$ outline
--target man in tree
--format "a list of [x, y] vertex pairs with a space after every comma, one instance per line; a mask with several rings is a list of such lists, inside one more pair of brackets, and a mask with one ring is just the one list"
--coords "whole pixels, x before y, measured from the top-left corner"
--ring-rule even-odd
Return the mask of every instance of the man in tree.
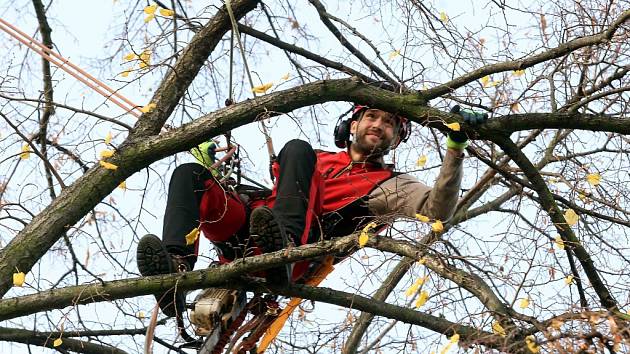
[[[176, 168], [170, 182], [162, 240], [153, 235], [143, 236], [138, 245], [138, 268], [144, 276], [191, 270], [196, 260], [198, 242], [187, 241], [186, 235], [197, 228], [218, 248], [221, 263], [251, 255], [276, 251], [291, 245], [297, 246], [325, 239], [347, 235], [376, 220], [383, 225], [397, 217], [415, 217], [418, 213], [437, 220], [447, 220], [452, 214], [457, 201], [462, 175], [463, 150], [468, 144], [467, 136], [461, 132], [450, 132], [447, 141], [447, 150], [439, 175], [432, 189], [410, 175], [397, 173], [382, 159], [386, 154], [408, 138], [411, 125], [407, 119], [398, 115], [365, 106], [356, 105], [350, 118], [338, 122], [334, 132], [336, 145], [346, 150], [336, 153], [314, 150], [306, 141], [291, 140], [283, 147], [273, 167], [276, 183], [270, 196], [263, 198], [248, 198], [245, 190], [232, 191], [222, 186], [203, 164], [185, 164]], [[299, 279], [309, 272], [309, 261], [267, 271], [266, 280], [281, 285]], [[156, 294], [161, 310], [168, 316], [174, 316], [184, 310], [184, 295], [170, 291], [163, 294]], [[485, 120], [488, 116], [468, 111], [459, 112], [466, 122], [474, 124]], [[207, 146], [202, 146], [200, 161], [209, 161]]]

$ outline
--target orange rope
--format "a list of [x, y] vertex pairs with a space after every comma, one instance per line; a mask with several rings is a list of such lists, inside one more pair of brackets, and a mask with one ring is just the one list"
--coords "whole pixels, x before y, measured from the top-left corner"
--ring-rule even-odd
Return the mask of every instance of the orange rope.
[[[117, 105], [127, 112], [130, 113], [136, 117], [140, 117], [141, 114], [134, 110], [140, 107], [135, 104], [105, 84], [100, 81], [52, 50], [4, 20], [0, 17], [0, 29], [16, 39], [28, 47], [47, 60], [55, 65]], [[85, 78], [77, 74], [77, 72], [85, 76]], [[68, 67], [73, 68], [76, 72], [72, 71]]]
[[[257, 351], [258, 354], [263, 353], [280, 332], [288, 318], [289, 318], [291, 314], [300, 304], [303, 299], [295, 297], [294, 296], [266, 331], [264, 336], [258, 346]], [[326, 277], [330, 273], [334, 270], [333, 263], [333, 256], [327, 256], [316, 272], [315, 275], [307, 280], [306, 284], [310, 286], [318, 286]]]

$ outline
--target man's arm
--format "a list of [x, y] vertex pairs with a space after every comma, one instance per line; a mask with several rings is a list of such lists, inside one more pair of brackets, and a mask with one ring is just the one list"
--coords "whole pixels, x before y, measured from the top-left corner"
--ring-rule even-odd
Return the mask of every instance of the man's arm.
[[396, 215], [405, 215], [413, 218], [418, 213], [433, 219], [446, 220], [452, 216], [458, 199], [458, 195], [463, 174], [462, 164], [463, 160], [463, 151], [448, 147], [439, 175], [432, 189], [412, 176], [407, 174], [398, 175], [384, 182], [370, 194], [368, 205], [371, 211], [377, 216]]

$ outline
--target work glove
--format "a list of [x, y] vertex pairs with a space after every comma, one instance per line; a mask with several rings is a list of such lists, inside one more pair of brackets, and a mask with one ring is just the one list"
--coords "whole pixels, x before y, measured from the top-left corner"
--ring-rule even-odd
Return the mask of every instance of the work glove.
[[[461, 109], [460, 105], [456, 105], [451, 108], [450, 112], [456, 114], [460, 115], [463, 119], [465, 123], [473, 126], [484, 123], [488, 118], [488, 114], [474, 111], [467, 109]], [[447, 147], [452, 148], [458, 149], [462, 150], [466, 148], [469, 144], [467, 135], [461, 131], [452, 131], [448, 133], [447, 142]]]
[[195, 147], [190, 150], [191, 153], [201, 165], [211, 170], [211, 172], [215, 177], [219, 172], [215, 169], [211, 169], [212, 165], [216, 162], [216, 151], [217, 145], [214, 140], [210, 139], [211, 140], [206, 141]]

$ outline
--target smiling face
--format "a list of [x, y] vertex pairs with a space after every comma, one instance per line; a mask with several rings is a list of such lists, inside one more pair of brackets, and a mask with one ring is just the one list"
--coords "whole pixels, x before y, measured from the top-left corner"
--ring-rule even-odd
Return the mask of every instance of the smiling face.
[[354, 135], [354, 140], [351, 146], [352, 150], [366, 158], [372, 156], [382, 156], [390, 149], [395, 138], [397, 140], [396, 131], [397, 119], [393, 114], [377, 109], [367, 109], [358, 120], [352, 121], [350, 132]]

